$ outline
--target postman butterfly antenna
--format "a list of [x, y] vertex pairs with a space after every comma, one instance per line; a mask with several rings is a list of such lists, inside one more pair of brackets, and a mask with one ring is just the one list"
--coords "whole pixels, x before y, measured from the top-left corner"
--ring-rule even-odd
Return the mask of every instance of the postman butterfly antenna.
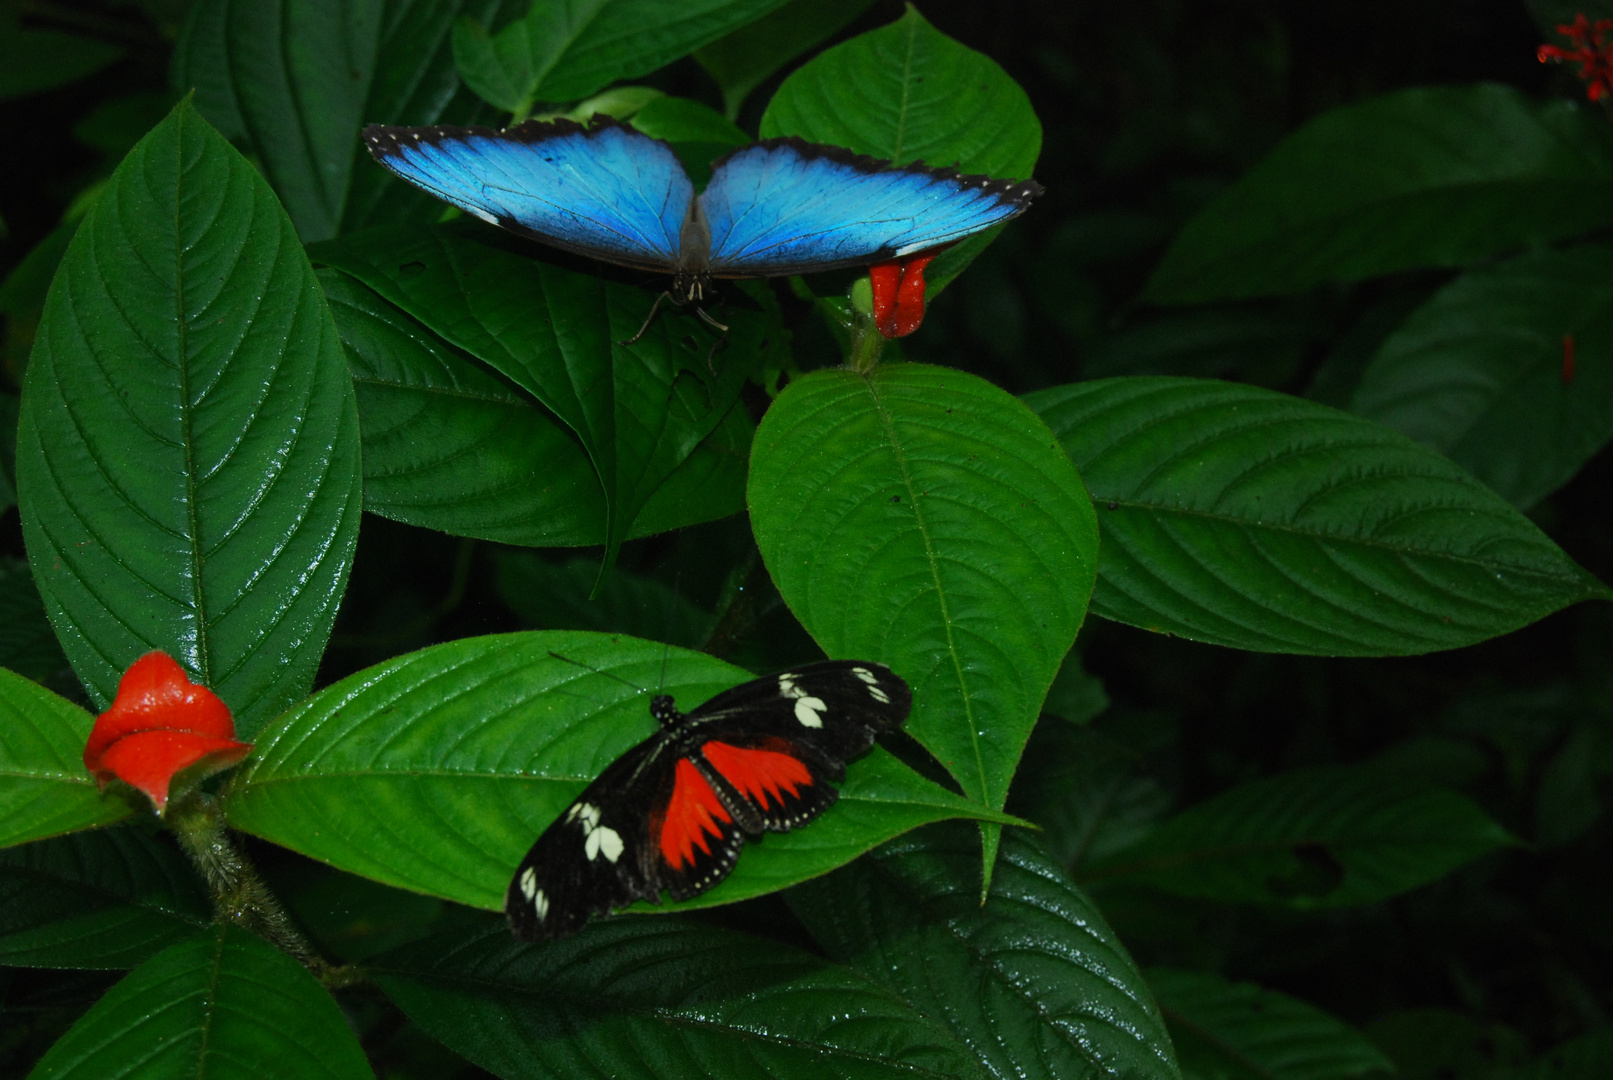
[[[641, 694], [647, 692], [647, 689], [613, 673], [565, 656], [549, 649], [548, 655], [552, 658], [571, 664], [598, 675], [613, 679]], [[663, 665], [663, 679], [664, 677], [664, 663]]]

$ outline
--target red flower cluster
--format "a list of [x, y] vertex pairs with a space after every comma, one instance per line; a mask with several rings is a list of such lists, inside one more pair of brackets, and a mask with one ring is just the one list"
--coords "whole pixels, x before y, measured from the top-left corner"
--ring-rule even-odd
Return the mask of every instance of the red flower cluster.
[[126, 670], [111, 708], [99, 716], [84, 749], [84, 764], [102, 786], [116, 778], [149, 795], [159, 813], [164, 812], [176, 773], [186, 773], [181, 783], [198, 780], [236, 764], [251, 751], [252, 745], [235, 741], [233, 721], [227, 706], [207, 688], [193, 684], [178, 663], [161, 651], [144, 655]]
[[1573, 45], [1567, 49], [1552, 45], [1541, 45], [1536, 52], [1540, 62], [1578, 62], [1581, 66], [1579, 76], [1587, 85], [1587, 97], [1593, 101], [1599, 101], [1605, 96], [1613, 95], [1613, 42], [1609, 41], [1613, 27], [1613, 19], [1599, 19], [1593, 25], [1584, 13], [1579, 13], [1572, 24], [1556, 26], [1557, 32], [1571, 41]]
[[874, 265], [869, 268], [875, 323], [881, 334], [889, 339], [908, 335], [918, 328], [924, 316], [925, 289], [924, 269], [938, 253], [938, 248], [908, 258]]

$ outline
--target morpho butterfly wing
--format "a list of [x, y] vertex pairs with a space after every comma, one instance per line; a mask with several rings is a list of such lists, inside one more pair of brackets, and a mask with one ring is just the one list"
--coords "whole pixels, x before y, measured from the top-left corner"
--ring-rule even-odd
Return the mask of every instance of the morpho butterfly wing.
[[540, 837], [518, 867], [505, 899], [512, 932], [526, 940], [552, 939], [577, 931], [589, 917], [640, 899], [657, 902], [663, 888], [679, 901], [704, 892], [729, 875], [748, 834], [789, 830], [808, 823], [836, 800], [847, 760], [867, 750], [879, 733], [901, 726], [911, 706], [911, 689], [885, 666], [866, 661], [831, 661], [801, 667], [736, 686], [686, 714], [679, 714], [668, 697], [657, 697], [651, 707], [664, 729], [610, 765]]
[[549, 122], [528, 121], [502, 132], [480, 127], [365, 127], [363, 136], [375, 160], [402, 178], [487, 221], [568, 251], [631, 267], [671, 272], [675, 270], [680, 234], [693, 194], [692, 184], [669, 145], [618, 123], [597, 117], [590, 128], [563, 119]]
[[710, 273], [720, 277], [774, 276], [869, 265], [947, 244], [1019, 215], [1043, 189], [1034, 180], [1002, 180], [913, 164], [901, 167], [842, 149], [790, 138], [767, 140], [720, 158], [699, 201], [711, 233]]

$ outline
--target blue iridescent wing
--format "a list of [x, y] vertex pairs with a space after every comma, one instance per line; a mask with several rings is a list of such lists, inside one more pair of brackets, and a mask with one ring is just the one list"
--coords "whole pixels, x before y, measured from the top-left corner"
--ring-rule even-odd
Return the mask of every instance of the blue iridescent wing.
[[631, 267], [671, 271], [676, 260], [680, 232], [693, 195], [692, 183], [668, 145], [628, 127], [599, 117], [587, 128], [569, 121], [529, 122], [501, 131], [478, 127], [394, 127], [371, 125], [364, 130], [365, 143], [376, 160], [402, 178], [483, 219], [563, 249]]
[[840, 148], [812, 144], [794, 138], [768, 140], [734, 152], [714, 164], [712, 180], [699, 200], [711, 234], [709, 272], [722, 277], [775, 276], [868, 265], [946, 244], [1012, 218], [1023, 211], [1043, 189], [1033, 180], [999, 180], [916, 164], [899, 167]]

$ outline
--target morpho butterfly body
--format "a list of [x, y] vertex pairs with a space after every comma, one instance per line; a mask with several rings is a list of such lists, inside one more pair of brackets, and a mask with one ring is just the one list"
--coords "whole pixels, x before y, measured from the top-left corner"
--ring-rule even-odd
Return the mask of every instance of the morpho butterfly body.
[[1034, 180], [1000, 180], [916, 163], [903, 166], [794, 138], [770, 139], [733, 151], [714, 163], [710, 181], [699, 196], [670, 145], [607, 117], [595, 116], [590, 127], [566, 120], [529, 121], [502, 131], [481, 127], [366, 127], [363, 136], [372, 155], [391, 172], [486, 221], [568, 251], [621, 265], [673, 274], [672, 297], [679, 303], [701, 302], [712, 278], [771, 277], [864, 266], [946, 245], [1020, 214], [1043, 189]]
[[878, 734], [900, 727], [912, 706], [909, 685], [883, 665], [865, 661], [830, 661], [803, 666], [732, 687], [684, 715], [667, 695], [656, 695], [650, 709], [662, 729], [611, 763], [541, 835], [518, 866], [506, 894], [505, 911], [515, 936], [537, 942], [576, 933], [589, 918], [643, 899], [658, 904], [663, 888], [679, 901], [713, 888], [731, 872], [748, 835], [788, 831], [806, 824], [835, 802], [847, 761], [869, 749]]

